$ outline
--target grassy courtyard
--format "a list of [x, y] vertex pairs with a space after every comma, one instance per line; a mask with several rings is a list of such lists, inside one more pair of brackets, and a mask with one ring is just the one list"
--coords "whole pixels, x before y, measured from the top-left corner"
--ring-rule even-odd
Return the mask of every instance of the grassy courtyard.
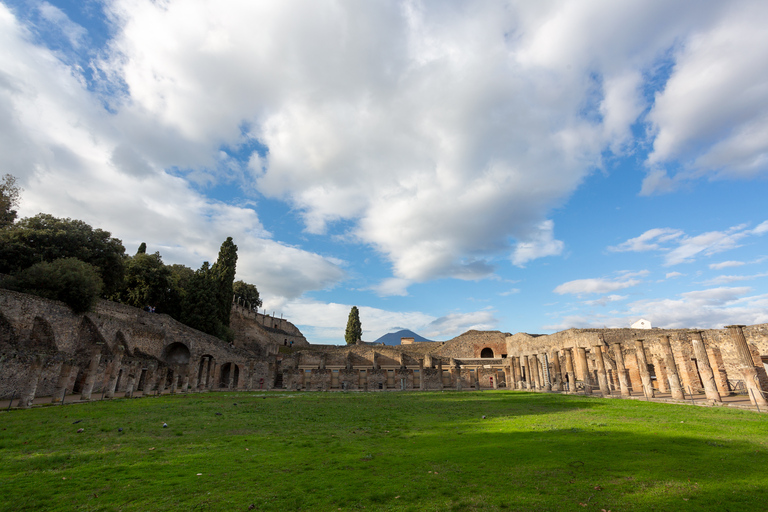
[[0, 412], [0, 510], [177, 510], [181, 511], [298, 510], [612, 510], [768, 510], [768, 416], [744, 411], [617, 400], [500, 391], [496, 392], [366, 393], [217, 393], [101, 402]]

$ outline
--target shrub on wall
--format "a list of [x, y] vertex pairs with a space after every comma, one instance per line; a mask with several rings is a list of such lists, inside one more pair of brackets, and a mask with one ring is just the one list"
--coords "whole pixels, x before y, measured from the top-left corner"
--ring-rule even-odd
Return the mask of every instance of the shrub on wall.
[[31, 266], [7, 279], [2, 282], [3, 287], [17, 291], [64, 302], [76, 313], [88, 312], [100, 295], [103, 287], [102, 280], [94, 266], [74, 258], [63, 258], [48, 262], [41, 262]]

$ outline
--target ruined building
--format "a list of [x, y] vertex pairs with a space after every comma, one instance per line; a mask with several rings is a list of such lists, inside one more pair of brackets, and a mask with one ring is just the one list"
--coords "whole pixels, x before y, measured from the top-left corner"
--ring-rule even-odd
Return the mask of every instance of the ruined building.
[[48, 397], [54, 402], [74, 393], [84, 400], [123, 393], [127, 396], [234, 389], [343, 390], [457, 390], [498, 388], [593, 393], [618, 396], [641, 392], [650, 397], [661, 391], [681, 400], [686, 394], [703, 393], [712, 403], [733, 392], [747, 394], [753, 403], [767, 407], [768, 324], [703, 330], [687, 329], [571, 329], [550, 335], [511, 334], [494, 331], [470, 331], [447, 342], [406, 342], [399, 346], [360, 344], [349, 346], [311, 345], [292, 323], [233, 305], [231, 325], [236, 334], [232, 345], [188, 327], [165, 315], [146, 312], [124, 305], [101, 300], [92, 312], [75, 315], [62, 303], [0, 289], [0, 399], [15, 399], [19, 407], [28, 407], [36, 395]]

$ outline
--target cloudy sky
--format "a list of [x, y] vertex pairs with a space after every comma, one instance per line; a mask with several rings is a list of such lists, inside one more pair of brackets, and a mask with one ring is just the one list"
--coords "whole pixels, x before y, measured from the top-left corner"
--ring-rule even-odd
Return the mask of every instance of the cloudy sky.
[[167, 262], [197, 267], [216, 256], [221, 241], [232, 235], [239, 248], [238, 277], [258, 286], [268, 311], [290, 318], [313, 343], [341, 343], [350, 306], [359, 306], [366, 341], [403, 327], [443, 341], [472, 328], [543, 334], [571, 327], [626, 326], [642, 317], [663, 328], [768, 322], [768, 31], [767, 1], [384, 1], [31, 0], [0, 0], [0, 173], [14, 173], [23, 188], [21, 215], [43, 212], [84, 220], [119, 237], [131, 254], [143, 240]]

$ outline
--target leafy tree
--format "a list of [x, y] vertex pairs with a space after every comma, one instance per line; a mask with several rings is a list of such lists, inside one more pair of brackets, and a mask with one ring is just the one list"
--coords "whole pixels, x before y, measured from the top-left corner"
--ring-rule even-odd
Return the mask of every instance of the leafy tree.
[[228, 327], [230, 322], [230, 317], [233, 295], [233, 285], [236, 271], [237, 253], [237, 247], [233, 242], [232, 237], [228, 237], [222, 244], [218, 256], [217, 260], [210, 269], [209, 277], [215, 294], [215, 301], [214, 306], [219, 320], [223, 325]]
[[14, 223], [18, 212], [14, 208], [18, 207], [20, 193], [21, 189], [16, 184], [16, 178], [9, 174], [5, 174], [0, 179], [0, 228], [4, 228]]
[[120, 239], [112, 238], [109, 232], [94, 228], [80, 220], [56, 218], [48, 214], [41, 213], [35, 216], [23, 219], [5, 228], [0, 230], [0, 273], [12, 274], [40, 262], [50, 262], [63, 258], [75, 258], [92, 265], [96, 268], [104, 284], [103, 294], [110, 297], [122, 288], [125, 250]]
[[145, 242], [142, 242], [139, 247], [137, 251], [137, 254], [144, 254], [146, 253], [146, 249], [147, 247]]
[[161, 255], [157, 252], [153, 254], [139, 253], [127, 260], [124, 279], [125, 287], [120, 295], [120, 301], [139, 308], [149, 305], [155, 306], [158, 312], [168, 313], [179, 309], [176, 303], [177, 299], [174, 287], [171, 270], [162, 261]]
[[353, 306], [349, 314], [348, 321], [345, 333], [345, 339], [347, 344], [354, 344], [362, 338], [362, 328], [359, 316], [359, 312], [357, 307]]
[[233, 292], [236, 299], [241, 300], [250, 305], [251, 309], [256, 310], [263, 304], [256, 286], [245, 282], [241, 280], [239, 280], [233, 283]]
[[200, 269], [194, 273], [188, 284], [182, 307], [181, 322], [195, 329], [217, 336], [223, 332], [222, 325], [217, 315], [215, 290], [211, 285], [211, 269], [208, 262], [204, 262]]
[[76, 313], [82, 313], [90, 310], [102, 291], [102, 280], [94, 266], [77, 259], [71, 257], [58, 259], [51, 262], [40, 262], [25, 269], [3, 282], [4, 286], [14, 290], [64, 302]]

